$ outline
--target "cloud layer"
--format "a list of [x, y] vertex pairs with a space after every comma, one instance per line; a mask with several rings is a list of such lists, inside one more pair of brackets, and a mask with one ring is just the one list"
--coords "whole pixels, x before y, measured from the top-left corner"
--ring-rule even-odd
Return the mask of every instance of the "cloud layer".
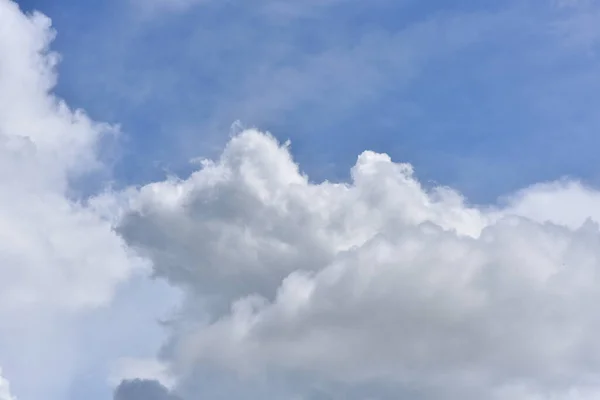
[[599, 299], [600, 233], [598, 229], [597, 193], [574, 181], [533, 186], [506, 199], [503, 207], [484, 208], [467, 205], [460, 194], [446, 187], [424, 188], [417, 180], [410, 165], [394, 163], [387, 155], [367, 151], [359, 156], [348, 183], [312, 182], [298, 170], [286, 145], [280, 145], [273, 137], [256, 131], [246, 131], [232, 139], [217, 162], [208, 161], [186, 180], [171, 179], [128, 193], [129, 209], [118, 228], [128, 242], [153, 260], [157, 274], [188, 291], [190, 302], [210, 307], [207, 316], [194, 307], [183, 317], [197, 325], [175, 334], [173, 359], [180, 368], [209, 364], [244, 376], [279, 371], [306, 374], [351, 386], [358, 383], [379, 383], [413, 391], [424, 398], [445, 399], [449, 393], [466, 398], [521, 399], [562, 397], [574, 390], [599, 391], [600, 350], [593, 335], [600, 326], [600, 319], [592, 306]]

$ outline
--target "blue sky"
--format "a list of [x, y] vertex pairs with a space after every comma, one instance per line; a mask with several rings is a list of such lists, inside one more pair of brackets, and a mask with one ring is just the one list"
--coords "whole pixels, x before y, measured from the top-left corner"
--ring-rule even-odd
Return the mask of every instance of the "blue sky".
[[[11, 0], [0, 0], [0, 323], [0, 400], [14, 400], [4, 392], [7, 378], [17, 399], [37, 400], [48, 387], [50, 400], [76, 399], [107, 400], [120, 379], [156, 377], [187, 400], [198, 397], [264, 399], [267, 393], [300, 400], [376, 397], [385, 400], [410, 392], [418, 399], [519, 400], [562, 398], [588, 400], [600, 394], [600, 350], [589, 335], [569, 332], [596, 332], [600, 325], [594, 306], [600, 298], [600, 229], [600, 174], [597, 167], [600, 120], [600, 6], [592, 0], [421, 1], [413, 0], [17, 0], [25, 12], [37, 10], [48, 16], [57, 35], [50, 48], [60, 54], [56, 87], [43, 44], [49, 38], [47, 25], [14, 9]], [[94, 120], [121, 126], [116, 141], [104, 127], [55, 106], [55, 95]], [[291, 139], [291, 155], [310, 179], [305, 182], [292, 165], [290, 154], [270, 137], [246, 127], [269, 132], [282, 143]], [[250, 364], [264, 379], [249, 383], [242, 378]], [[411, 353], [425, 340], [439, 354]], [[197, 158], [218, 160], [199, 168]], [[555, 313], [537, 313], [542, 304]], [[421, 190], [446, 185], [453, 190]], [[548, 366], [567, 365], [558, 373]], [[501, 327], [515, 328], [497, 336]]]
[[474, 202], [485, 202], [529, 183], [569, 175], [596, 182], [594, 142], [599, 122], [596, 114], [598, 81], [595, 72], [598, 64], [595, 37], [585, 32], [591, 23], [579, 23], [582, 13], [598, 12], [583, 4], [565, 5], [550, 1], [487, 1], [427, 2], [378, 0], [374, 2], [340, 1], [302, 5], [291, 2], [200, 2], [184, 9], [149, 11], [152, 1], [141, 7], [126, 1], [91, 2], [28, 0], [20, 2], [24, 9], [38, 9], [51, 16], [58, 33], [54, 48], [62, 54], [61, 73], [57, 93], [98, 119], [121, 123], [126, 136], [117, 168], [117, 178], [129, 183], [158, 177], [166, 171], [184, 174], [190, 170], [184, 159], [214, 154], [224, 143], [235, 120], [270, 131], [282, 140], [291, 139], [297, 159], [313, 179], [342, 179], [363, 148], [387, 152], [396, 160], [412, 162], [421, 178], [460, 188]]

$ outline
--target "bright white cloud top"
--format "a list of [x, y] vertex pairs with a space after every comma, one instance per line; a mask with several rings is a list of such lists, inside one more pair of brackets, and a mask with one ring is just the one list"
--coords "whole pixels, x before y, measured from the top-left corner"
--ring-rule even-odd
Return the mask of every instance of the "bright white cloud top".
[[[365, 151], [359, 156], [347, 183], [312, 182], [293, 160], [289, 146], [258, 130], [247, 130], [231, 139], [218, 159], [206, 162], [186, 179], [173, 178], [120, 192], [97, 194], [90, 203], [75, 196], [73, 181], [103, 168], [96, 149], [103, 137], [116, 133], [114, 127], [92, 121], [83, 111], [74, 111], [53, 95], [57, 55], [48, 50], [53, 35], [48, 18], [40, 14], [24, 15], [12, 1], [0, 0], [0, 322], [0, 365], [9, 364], [14, 376], [6, 375], [20, 400], [40, 400], [66, 393], [75, 378], [77, 346], [70, 330], [78, 317], [112, 302], [117, 288], [150, 261], [159, 277], [187, 293], [162, 362], [123, 355], [115, 377], [163, 380], [163, 387], [152, 381], [143, 390], [177, 391], [196, 378], [199, 366], [235, 376], [265, 379], [284, 375], [292, 396], [312, 394], [297, 384], [307, 378], [333, 387], [369, 385], [375, 393], [358, 398], [395, 398], [407, 392], [420, 399], [590, 399], [600, 397], [600, 349], [596, 337], [600, 324], [596, 304], [600, 299], [600, 192], [574, 181], [535, 185], [506, 198], [503, 204], [486, 207], [469, 205], [458, 191], [441, 187], [427, 188], [418, 181], [410, 165], [394, 162], [388, 155]], [[0, 400], [14, 400], [6, 379], [0, 377]], [[391, 397], [377, 392], [379, 387], [393, 390]]]

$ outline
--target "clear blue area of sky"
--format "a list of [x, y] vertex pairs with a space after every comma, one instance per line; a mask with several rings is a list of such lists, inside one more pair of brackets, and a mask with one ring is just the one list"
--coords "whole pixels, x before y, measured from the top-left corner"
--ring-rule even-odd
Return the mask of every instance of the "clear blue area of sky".
[[349, 168], [363, 149], [389, 153], [396, 160], [412, 163], [423, 182], [436, 182], [458, 188], [474, 202], [492, 202], [496, 197], [531, 183], [571, 175], [594, 184], [598, 182], [597, 156], [600, 96], [599, 58], [595, 51], [598, 39], [587, 32], [589, 16], [598, 11], [584, 1], [566, 6], [558, 1], [484, 1], [339, 0], [295, 2], [289, 1], [200, 1], [184, 10], [147, 13], [149, 7], [127, 0], [21, 0], [23, 10], [40, 10], [51, 17], [58, 35], [53, 47], [63, 55], [57, 92], [72, 105], [86, 109], [94, 118], [122, 124], [123, 134], [114, 173], [120, 184], [143, 183], [171, 172], [185, 175], [192, 167], [186, 162], [193, 157], [217, 155], [235, 121], [272, 132], [282, 140], [291, 139], [293, 151], [302, 168], [314, 179], [347, 179]]

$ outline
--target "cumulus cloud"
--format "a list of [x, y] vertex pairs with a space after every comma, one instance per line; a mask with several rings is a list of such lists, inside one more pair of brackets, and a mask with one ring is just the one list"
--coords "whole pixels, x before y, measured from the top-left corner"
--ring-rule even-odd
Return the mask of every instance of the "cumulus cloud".
[[[173, 178], [116, 194], [108, 193], [89, 202], [74, 195], [74, 181], [104, 168], [96, 150], [101, 140], [117, 132], [114, 127], [92, 121], [84, 112], [71, 109], [53, 94], [58, 56], [48, 49], [54, 35], [48, 18], [40, 14], [24, 15], [13, 1], [0, 0], [0, 269], [0, 362], [11, 366], [11, 381], [23, 388], [33, 380], [37, 385], [20, 399], [61, 398], [68, 386], [68, 374], [54, 360], [70, 363], [70, 337], [62, 332], [72, 314], [110, 303], [116, 287], [145, 263], [129, 250], [129, 245], [152, 260], [156, 274], [188, 294], [166, 356], [182, 376], [200, 364], [243, 375], [279, 371], [331, 381], [338, 385], [381, 384], [418, 394], [416, 398], [517, 399], [589, 399], [600, 395], [600, 353], [594, 335], [600, 324], [593, 305], [600, 299], [598, 273], [600, 264], [599, 193], [577, 182], [567, 181], [532, 186], [503, 200], [503, 206], [483, 207], [470, 206], [457, 191], [444, 187], [426, 188], [418, 182], [410, 165], [393, 162], [387, 155], [367, 151], [359, 156], [348, 183], [312, 182], [295, 164], [289, 150], [267, 134], [248, 130], [233, 138], [217, 161], [205, 161], [201, 169], [186, 179]], [[174, 383], [160, 362], [123, 361], [119, 378], [143, 378], [121, 381], [115, 392], [115, 399], [177, 399], [167, 387]], [[0, 377], [0, 400], [13, 400], [6, 381]]]
[[134, 264], [125, 244], [112, 230], [109, 222], [100, 218], [81, 201], [73, 197], [71, 181], [103, 167], [97, 157], [97, 146], [102, 137], [113, 134], [115, 128], [90, 120], [82, 110], [72, 110], [61, 100], [49, 94], [56, 82], [55, 66], [59, 57], [47, 49], [54, 35], [48, 18], [38, 13], [26, 17], [12, 1], [2, 0], [0, 5], [0, 190], [3, 194], [0, 201], [0, 277], [0, 312], [7, 307], [24, 307], [49, 303], [69, 309], [102, 304], [109, 300], [115, 284], [128, 277]]
[[182, 400], [177, 396], [169, 392], [169, 390], [159, 382], [155, 380], [136, 379], [132, 380], [127, 380], [122, 382], [117, 388], [114, 393], [113, 400]]
[[81, 110], [71, 109], [64, 101], [52, 94], [57, 79], [56, 68], [60, 57], [48, 48], [55, 35], [49, 18], [39, 13], [24, 14], [13, 1], [0, 0], [0, 322], [0, 361], [10, 373], [12, 384], [23, 400], [61, 396], [69, 383], [75, 343], [71, 330], [73, 319], [83, 311], [109, 304], [118, 285], [145, 266], [144, 262], [129, 251], [126, 244], [114, 231], [110, 220], [102, 217], [78, 194], [76, 182], [104, 171], [102, 160], [98, 156], [98, 146], [118, 133], [118, 128], [93, 121]]
[[250, 130], [233, 138], [217, 161], [205, 161], [202, 168], [184, 180], [172, 178], [127, 193], [127, 209], [118, 228], [128, 242], [153, 260], [157, 274], [187, 291], [189, 303], [181, 318], [193, 322], [174, 335], [172, 359], [184, 371], [196, 365], [210, 365], [242, 375], [287, 371], [343, 384], [380, 383], [414, 391], [421, 398], [517, 399], [590, 398], [600, 393], [600, 349], [594, 336], [600, 325], [594, 304], [600, 299], [600, 237], [597, 192], [579, 183], [567, 181], [533, 186], [504, 199], [502, 206], [476, 207], [468, 204], [459, 192], [443, 187], [425, 188], [419, 183], [410, 165], [393, 162], [388, 155], [366, 151], [359, 156], [348, 183], [312, 182], [295, 165], [287, 145], [281, 145], [270, 135]]

